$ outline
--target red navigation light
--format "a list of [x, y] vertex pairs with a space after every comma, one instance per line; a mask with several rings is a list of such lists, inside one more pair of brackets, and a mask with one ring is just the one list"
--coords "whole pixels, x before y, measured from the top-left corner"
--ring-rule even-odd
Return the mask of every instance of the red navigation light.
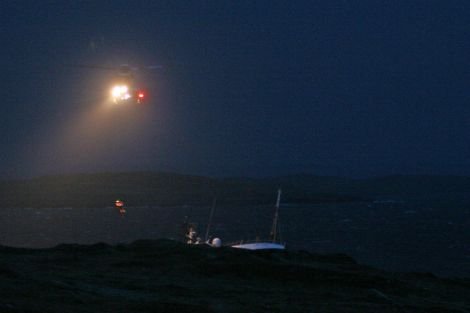
[[137, 100], [138, 103], [142, 103], [145, 99], [146, 96], [144, 91], [140, 90], [138, 90], [136, 94]]

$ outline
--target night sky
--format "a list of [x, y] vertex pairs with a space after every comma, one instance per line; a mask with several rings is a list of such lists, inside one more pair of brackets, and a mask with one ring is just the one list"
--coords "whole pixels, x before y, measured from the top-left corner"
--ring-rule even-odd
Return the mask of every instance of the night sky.
[[[350, 1], [0, 1], [0, 59], [2, 72], [0, 94], [0, 178], [83, 172], [150, 170], [214, 176], [266, 176], [302, 173], [359, 177], [399, 174], [447, 174], [470, 175], [470, 1]], [[116, 66], [125, 63], [135, 66], [162, 65], [162, 70], [136, 73], [138, 82], [149, 91], [149, 101], [143, 105], [109, 106], [109, 89], [114, 78], [112, 73], [70, 67], [79, 64]]]

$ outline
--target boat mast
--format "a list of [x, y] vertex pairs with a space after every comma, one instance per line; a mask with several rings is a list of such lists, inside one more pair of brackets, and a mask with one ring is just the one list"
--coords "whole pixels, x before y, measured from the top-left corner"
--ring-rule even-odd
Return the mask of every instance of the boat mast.
[[278, 190], [277, 199], [275, 207], [275, 213], [274, 215], [272, 228], [271, 232], [271, 236], [272, 242], [276, 242], [277, 238], [278, 226], [278, 219], [280, 202], [281, 192], [282, 194], [280, 187]]
[[209, 234], [211, 226], [214, 213], [216, 205], [216, 201], [217, 199], [218, 198], [214, 197], [212, 206], [210, 214], [209, 220], [206, 231], [205, 236], [205, 241], [206, 243], [209, 239]]

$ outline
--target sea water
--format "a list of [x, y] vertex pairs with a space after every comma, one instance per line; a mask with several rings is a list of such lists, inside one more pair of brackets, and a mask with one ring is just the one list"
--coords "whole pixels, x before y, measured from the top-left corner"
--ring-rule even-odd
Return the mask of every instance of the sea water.
[[[280, 239], [286, 243], [288, 249], [309, 251], [315, 253], [345, 253], [355, 258], [358, 262], [389, 270], [430, 272], [445, 276], [470, 276], [470, 208], [457, 206], [449, 207], [422, 202], [406, 202], [387, 199], [380, 201], [350, 203], [304, 204], [282, 204], [280, 212]], [[182, 224], [185, 220], [195, 224], [201, 237], [205, 235], [210, 212], [210, 205], [204, 206], [148, 207], [128, 207], [126, 215], [121, 215], [114, 207], [100, 208], [9, 208], [1, 210], [0, 227], [0, 244], [19, 247], [42, 248], [51, 247], [61, 243], [91, 244], [101, 242], [113, 244], [130, 242], [140, 239], [150, 239], [169, 238], [182, 241]], [[221, 238], [223, 243], [241, 240], [268, 239], [274, 210], [273, 206], [259, 205], [229, 206], [219, 205], [215, 212], [210, 231], [211, 236]]]

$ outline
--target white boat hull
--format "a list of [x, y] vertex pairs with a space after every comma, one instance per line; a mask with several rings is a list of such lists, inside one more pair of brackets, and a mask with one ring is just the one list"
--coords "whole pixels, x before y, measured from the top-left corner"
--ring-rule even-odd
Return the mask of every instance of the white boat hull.
[[255, 243], [249, 243], [241, 244], [231, 245], [232, 248], [244, 249], [251, 250], [285, 250], [285, 245], [277, 243], [263, 242], [257, 242]]

